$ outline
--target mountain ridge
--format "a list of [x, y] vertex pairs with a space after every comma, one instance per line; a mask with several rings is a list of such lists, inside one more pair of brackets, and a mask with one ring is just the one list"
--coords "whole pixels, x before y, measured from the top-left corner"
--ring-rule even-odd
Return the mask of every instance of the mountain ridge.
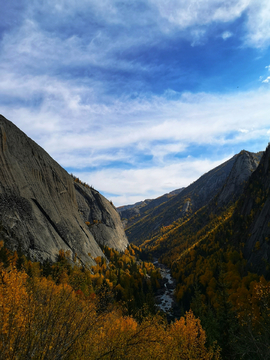
[[[159, 204], [154, 208], [150, 209], [145, 206], [146, 211], [142, 214], [138, 214], [132, 221], [128, 221], [126, 225], [126, 233], [129, 240], [137, 245], [141, 244], [146, 240], [157, 235], [162, 227], [171, 225], [175, 221], [182, 221], [189, 216], [204, 206], [222, 190], [222, 196], [219, 198], [220, 206], [225, 206], [227, 202], [232, 201], [233, 197], [238, 197], [242, 190], [244, 182], [248, 179], [251, 174], [256, 168], [263, 152], [253, 153], [243, 150], [240, 153], [235, 155], [230, 159], [203, 175], [197, 180], [184, 189], [178, 194], [172, 197], [165, 202]], [[229, 191], [229, 181], [231, 186]]]

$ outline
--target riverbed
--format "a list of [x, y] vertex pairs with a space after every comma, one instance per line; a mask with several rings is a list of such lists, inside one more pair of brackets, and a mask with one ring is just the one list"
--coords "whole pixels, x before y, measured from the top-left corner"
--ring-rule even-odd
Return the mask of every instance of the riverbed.
[[166, 313], [169, 320], [172, 320], [179, 317], [179, 308], [175, 300], [174, 295], [174, 291], [176, 287], [176, 283], [175, 279], [173, 279], [169, 268], [164, 265], [160, 263], [155, 259], [153, 263], [160, 271], [162, 279], [161, 282], [161, 288], [157, 292], [156, 299], [156, 303], [160, 310]]

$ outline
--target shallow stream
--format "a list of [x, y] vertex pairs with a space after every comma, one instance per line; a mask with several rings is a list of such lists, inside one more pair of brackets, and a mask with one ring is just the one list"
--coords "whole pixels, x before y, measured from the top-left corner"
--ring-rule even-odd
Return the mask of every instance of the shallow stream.
[[169, 268], [164, 265], [160, 263], [155, 259], [153, 263], [156, 267], [160, 269], [162, 279], [161, 283], [161, 287], [158, 291], [156, 297], [156, 302], [158, 307], [167, 314], [168, 320], [172, 320], [179, 317], [179, 308], [175, 300], [174, 295], [174, 291], [176, 287], [176, 281], [172, 278], [171, 273]]

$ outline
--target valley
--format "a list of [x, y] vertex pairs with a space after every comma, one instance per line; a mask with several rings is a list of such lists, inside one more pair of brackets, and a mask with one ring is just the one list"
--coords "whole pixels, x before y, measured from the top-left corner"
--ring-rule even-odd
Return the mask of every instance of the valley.
[[[47, 359], [150, 359], [155, 358], [165, 360], [169, 350], [173, 359], [270, 359], [270, 249], [270, 145], [265, 151], [254, 153], [244, 150], [205, 174], [187, 187], [178, 189], [154, 199], [148, 199], [116, 209], [104, 196], [74, 175], [70, 175], [41, 148], [2, 115], [0, 119], [0, 317], [0, 359], [31, 358], [31, 353], [36, 353], [38, 358], [44, 355], [43, 340], [46, 344]], [[44, 332], [49, 334], [45, 341], [41, 336]], [[74, 338], [70, 335], [69, 327], [73, 329]], [[40, 311], [44, 305], [46, 312]], [[35, 315], [31, 318], [31, 308]]]
[[[268, 358], [269, 348], [263, 345], [264, 337], [268, 338], [269, 332], [261, 329], [268, 326], [268, 319], [270, 299], [268, 295], [268, 289], [270, 277], [270, 250], [268, 241], [270, 233], [269, 180], [270, 149], [269, 145], [264, 153], [252, 154], [242, 151], [226, 163], [206, 174], [196, 182], [182, 191], [170, 200], [145, 213], [136, 220], [126, 226], [126, 232], [129, 240], [137, 244], [140, 238], [140, 246], [150, 255], [156, 258], [170, 270], [176, 286], [174, 293], [177, 303], [183, 313], [191, 308], [200, 319], [210, 342], [216, 340], [222, 349], [222, 358], [227, 359], [234, 358], [236, 352], [247, 359]], [[215, 175], [229, 167], [219, 181], [215, 181]], [[252, 325], [251, 317], [255, 316], [254, 305], [257, 310], [258, 321]], [[262, 357], [254, 355], [258, 346], [262, 348]], [[209, 198], [204, 191], [210, 187], [206, 184], [211, 184]], [[246, 340], [250, 345], [245, 349], [241, 348]], [[249, 332], [243, 331], [243, 327], [249, 326]], [[183, 213], [183, 208], [189, 209]]]

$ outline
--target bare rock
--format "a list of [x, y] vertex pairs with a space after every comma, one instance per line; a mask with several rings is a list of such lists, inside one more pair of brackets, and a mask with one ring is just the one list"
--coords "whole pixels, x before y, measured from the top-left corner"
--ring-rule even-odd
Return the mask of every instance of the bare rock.
[[[76, 184], [71, 176], [40, 147], [13, 124], [2, 116], [0, 116], [0, 221], [6, 235], [6, 245], [14, 249], [19, 249], [33, 260], [43, 261], [47, 259], [55, 261], [60, 249], [69, 250], [72, 255], [76, 255], [85, 264], [94, 264], [93, 257], [104, 256], [99, 246], [100, 242], [114, 247], [119, 250], [123, 250], [128, 244], [117, 212], [111, 204], [101, 195], [97, 191], [90, 189], [83, 189], [83, 185]], [[100, 219], [102, 226], [91, 232], [85, 223], [89, 218]]]
[[227, 205], [231, 201], [239, 197], [244, 187], [246, 181], [250, 178], [251, 174], [255, 171], [259, 164], [263, 152], [256, 153], [252, 153], [244, 150], [242, 150], [236, 157], [233, 167], [228, 177], [218, 198], [218, 206]]
[[99, 245], [106, 245], [110, 247], [118, 249], [120, 251], [124, 251], [126, 248], [128, 243], [119, 214], [110, 201], [109, 201], [96, 190], [87, 188], [80, 184], [75, 183], [76, 197], [79, 211], [85, 223], [88, 222], [90, 223], [88, 227], [91, 233]]

